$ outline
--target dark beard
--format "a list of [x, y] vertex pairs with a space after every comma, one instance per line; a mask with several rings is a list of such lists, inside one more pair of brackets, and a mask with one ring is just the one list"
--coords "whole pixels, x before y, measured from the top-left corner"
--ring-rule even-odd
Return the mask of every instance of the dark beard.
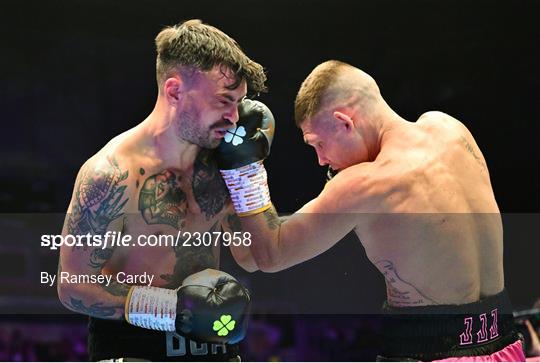
[[[200, 114], [193, 108], [189, 110], [181, 112], [178, 118], [177, 134], [179, 138], [188, 142], [199, 146], [203, 148], [212, 149], [216, 148], [220, 143], [221, 140], [211, 137], [211, 133], [215, 127], [211, 127], [207, 129], [203, 129], [200, 124]], [[214, 125], [222, 122], [218, 121]]]

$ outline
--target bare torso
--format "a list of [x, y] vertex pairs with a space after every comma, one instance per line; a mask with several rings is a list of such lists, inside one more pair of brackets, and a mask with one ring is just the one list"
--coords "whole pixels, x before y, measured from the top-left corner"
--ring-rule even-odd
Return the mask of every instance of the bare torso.
[[[221, 232], [221, 222], [232, 211], [228, 193], [209, 151], [203, 150], [199, 152], [192, 167], [186, 170], [164, 169], [159, 166], [159, 161], [145, 155], [132, 140], [132, 131], [128, 132], [114, 139], [97, 154], [89, 160], [87, 169], [92, 176], [79, 178], [86, 187], [78, 188], [88, 194], [100, 192], [111, 200], [100, 200], [101, 212], [91, 207], [93, 219], [102, 218], [109, 224], [108, 230], [116, 230], [132, 237], [132, 245], [110, 248], [105, 252], [98, 252], [91, 254], [89, 264], [99, 268], [101, 273], [114, 276], [121, 271], [129, 275], [140, 275], [144, 273], [154, 276], [153, 286], [176, 288], [189, 275], [207, 268], [217, 269], [219, 265], [219, 243], [214, 237], [210, 247], [196, 242], [194, 237], [205, 232]], [[175, 238], [180, 230], [182, 237], [177, 245], [172, 245], [172, 240], [161, 239], [161, 245], [156, 246], [156, 239], [148, 240], [148, 236], [170, 236]], [[85, 254], [72, 253], [67, 263], [84, 264]], [[96, 169], [104, 170], [102, 174], [96, 173]], [[112, 183], [104, 183], [107, 178]], [[86, 172], [83, 166], [81, 173]]]
[[415, 306], [437, 304], [461, 304], [475, 301], [484, 296], [489, 296], [500, 292], [504, 287], [502, 257], [503, 237], [501, 219], [491, 186], [485, 161], [472, 136], [463, 125], [456, 120], [442, 113], [431, 112], [422, 116], [416, 123], [408, 125], [384, 145], [381, 152], [374, 162], [361, 164], [344, 170], [352, 178], [356, 172], [370, 175], [360, 212], [367, 213], [362, 214], [355, 230], [363, 244], [369, 259], [385, 277], [389, 304], [395, 306]]

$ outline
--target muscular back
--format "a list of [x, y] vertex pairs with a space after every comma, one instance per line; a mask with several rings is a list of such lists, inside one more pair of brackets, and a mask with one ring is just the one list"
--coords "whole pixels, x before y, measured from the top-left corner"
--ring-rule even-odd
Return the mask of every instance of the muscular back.
[[503, 288], [502, 248], [503, 242], [501, 218], [493, 193], [485, 161], [471, 134], [460, 122], [442, 113], [431, 112], [424, 115], [415, 123], [405, 127], [386, 141], [380, 154], [374, 162], [360, 165], [347, 172], [354, 178], [354, 172], [369, 176], [363, 184], [362, 198], [365, 202], [361, 209], [368, 214], [360, 218], [356, 231], [365, 247], [368, 257], [385, 277], [389, 304], [396, 306], [410, 306], [436, 304], [460, 304], [475, 301], [481, 297], [495, 294]]

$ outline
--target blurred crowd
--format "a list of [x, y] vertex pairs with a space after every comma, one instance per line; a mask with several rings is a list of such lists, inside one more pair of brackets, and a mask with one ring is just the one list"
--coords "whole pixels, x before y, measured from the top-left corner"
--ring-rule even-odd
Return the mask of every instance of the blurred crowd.
[[[298, 317], [269, 315], [267, 316], [254, 316], [250, 323], [247, 338], [242, 342], [241, 353], [243, 361], [326, 361], [339, 360], [362, 361], [375, 359], [377, 344], [374, 339], [378, 326], [374, 319], [351, 319], [347, 317], [302, 316]], [[0, 323], [0, 361], [88, 361], [86, 340], [87, 334], [84, 316], [79, 322], [66, 324], [56, 322], [52, 319], [37, 323], [19, 322], [12, 317], [10, 321]]]
[[[0, 331], [0, 361], [12, 361], [16, 362], [29, 361], [83, 361], [87, 360], [86, 346], [86, 328], [85, 324], [77, 326], [56, 326], [51, 330], [61, 331], [61, 335], [56, 335], [50, 336], [36, 333], [34, 324], [16, 324], [12, 327], [10, 323], [2, 324]], [[52, 323], [48, 323], [39, 327], [44, 331], [51, 328]]]
[[[307, 315], [283, 316], [267, 314], [253, 316], [249, 324], [248, 334], [241, 347], [243, 361], [374, 361], [381, 344], [378, 337], [381, 329], [380, 322], [375, 316], [311, 316]], [[86, 322], [83, 316], [80, 321], [65, 324], [56, 322], [52, 318], [40, 323], [17, 322], [16, 319], [0, 324], [0, 361], [87, 361]], [[516, 319], [517, 326], [524, 338], [528, 360], [533, 361], [540, 361], [540, 300], [528, 314]]]

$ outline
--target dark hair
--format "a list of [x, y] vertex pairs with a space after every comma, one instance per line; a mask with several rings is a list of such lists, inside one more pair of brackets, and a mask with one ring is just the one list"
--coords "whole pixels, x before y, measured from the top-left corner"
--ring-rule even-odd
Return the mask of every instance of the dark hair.
[[234, 89], [238, 87], [242, 80], [246, 80], [248, 89], [254, 93], [265, 92], [266, 88], [265, 84], [266, 76], [263, 67], [246, 56], [234, 39], [231, 38], [220, 30], [197, 19], [192, 19], [171, 27], [164, 28], [157, 36], [155, 40], [157, 53], [156, 70], [156, 77], [159, 86], [176, 71], [188, 77], [198, 70], [207, 71], [217, 65], [225, 67], [224, 72], [230, 69], [234, 74], [237, 81], [228, 88]]

